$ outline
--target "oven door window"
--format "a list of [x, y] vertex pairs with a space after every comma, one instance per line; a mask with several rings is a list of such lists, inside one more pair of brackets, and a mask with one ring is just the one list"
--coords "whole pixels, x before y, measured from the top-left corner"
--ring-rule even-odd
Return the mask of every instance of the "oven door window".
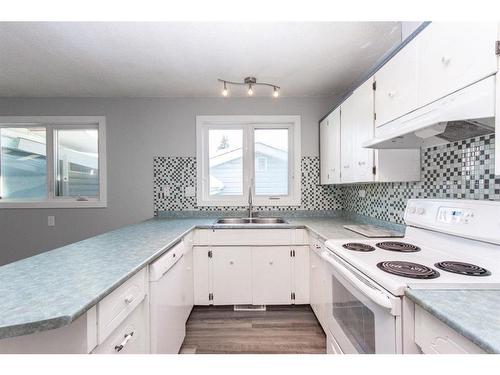
[[375, 341], [375, 317], [374, 313], [350, 292], [332, 275], [332, 316], [341, 328], [358, 353], [363, 353], [372, 354], [376, 352]]

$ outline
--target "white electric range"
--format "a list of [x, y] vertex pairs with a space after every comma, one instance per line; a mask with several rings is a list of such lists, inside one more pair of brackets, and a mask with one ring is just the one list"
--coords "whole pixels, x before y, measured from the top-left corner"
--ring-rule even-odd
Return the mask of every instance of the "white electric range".
[[470, 288], [500, 288], [500, 202], [461, 200], [422, 200], [414, 199], [408, 201], [405, 213], [406, 232], [404, 238], [340, 240], [328, 240], [325, 244], [327, 249], [317, 249], [317, 253], [326, 261], [328, 274], [331, 281], [328, 305], [330, 330], [342, 351], [348, 353], [404, 353], [403, 344], [405, 334], [413, 323], [410, 314], [406, 313], [404, 292], [408, 288], [459, 289]]

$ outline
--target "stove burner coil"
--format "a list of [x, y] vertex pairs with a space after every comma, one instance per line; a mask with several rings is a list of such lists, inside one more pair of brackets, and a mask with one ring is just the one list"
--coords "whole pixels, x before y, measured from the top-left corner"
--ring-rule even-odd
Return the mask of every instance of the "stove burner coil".
[[347, 243], [342, 245], [344, 248], [349, 250], [363, 252], [370, 252], [375, 250], [375, 248], [374, 247], [367, 244], [357, 243]]
[[484, 268], [473, 264], [461, 262], [453, 261], [442, 261], [444, 262], [439, 262], [434, 265], [440, 269], [448, 272], [470, 276], [487, 276], [491, 275], [491, 272]]
[[376, 246], [384, 250], [386, 250], [398, 252], [417, 252], [421, 250], [420, 247], [418, 247], [414, 245], [402, 242], [386, 241], [385, 242], [381, 242], [376, 244]]
[[418, 279], [433, 279], [439, 277], [439, 272], [427, 266], [415, 263], [402, 261], [385, 261], [377, 264], [378, 268], [386, 272], [399, 276]]

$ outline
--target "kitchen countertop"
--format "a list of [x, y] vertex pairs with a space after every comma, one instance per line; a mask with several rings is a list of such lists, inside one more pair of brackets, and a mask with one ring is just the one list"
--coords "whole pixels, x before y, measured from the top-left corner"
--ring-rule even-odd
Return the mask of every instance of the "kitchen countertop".
[[489, 353], [500, 353], [500, 290], [440, 290], [408, 289], [405, 294], [413, 301], [427, 311], [465, 337]]
[[[162, 255], [181, 238], [194, 228], [213, 228], [215, 217], [192, 217], [190, 218], [156, 218], [106, 233], [0, 267], [0, 293], [2, 300], [0, 307], [0, 339], [33, 333], [65, 326], [71, 323], [142, 268]], [[333, 238], [361, 238], [361, 236], [345, 229], [341, 225], [360, 223], [360, 219], [339, 217], [295, 217], [287, 218], [289, 224], [266, 225], [217, 225], [216, 228], [308, 228], [324, 239]]]

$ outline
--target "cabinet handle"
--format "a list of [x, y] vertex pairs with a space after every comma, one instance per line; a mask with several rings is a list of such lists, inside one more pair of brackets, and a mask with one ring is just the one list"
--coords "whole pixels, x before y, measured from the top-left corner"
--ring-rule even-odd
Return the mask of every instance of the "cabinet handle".
[[128, 334], [126, 334], [124, 335], [124, 339], [120, 344], [115, 346], [115, 348], [114, 348], [116, 352], [120, 352], [128, 343], [132, 337], [134, 333], [133, 331]]
[[389, 91], [388, 94], [389, 97], [392, 98], [396, 96], [397, 92], [395, 91]]
[[317, 249], [321, 249], [321, 246], [317, 244], [316, 244], [313, 246]]
[[349, 165], [344, 165], [344, 169], [348, 169], [349, 167]]
[[451, 57], [450, 57], [446, 55], [444, 55], [443, 57], [442, 55], [441, 62], [444, 64], [442, 65], [448, 66], [451, 61]]
[[361, 166], [365, 165], [367, 163], [365, 162], [358, 162], [358, 165]]
[[131, 294], [131, 295], [126, 296], [124, 300], [125, 302], [125, 303], [129, 304], [133, 302], [135, 298], [134, 295]]

